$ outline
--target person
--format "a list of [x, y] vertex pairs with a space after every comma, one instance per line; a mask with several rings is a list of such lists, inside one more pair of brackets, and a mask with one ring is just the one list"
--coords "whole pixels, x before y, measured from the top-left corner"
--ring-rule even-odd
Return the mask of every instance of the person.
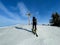
[[33, 16], [32, 23], [32, 32], [35, 33], [36, 33], [37, 27], [36, 28], [37, 23], [37, 19], [34, 17]]

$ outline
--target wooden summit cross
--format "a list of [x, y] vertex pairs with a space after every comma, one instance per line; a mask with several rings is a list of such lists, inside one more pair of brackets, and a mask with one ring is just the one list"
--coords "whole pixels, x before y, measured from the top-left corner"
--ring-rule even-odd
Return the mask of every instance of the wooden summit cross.
[[27, 14], [28, 18], [28, 25], [30, 25], [30, 18], [31, 14], [29, 13]]

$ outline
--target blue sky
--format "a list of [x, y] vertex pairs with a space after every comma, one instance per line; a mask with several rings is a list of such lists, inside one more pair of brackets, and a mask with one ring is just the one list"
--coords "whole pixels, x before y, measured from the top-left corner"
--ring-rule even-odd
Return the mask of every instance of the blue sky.
[[30, 21], [32, 21], [32, 17], [35, 16], [37, 18], [38, 24], [45, 24], [49, 23], [49, 19], [51, 18], [51, 14], [56, 12], [60, 13], [60, 0], [0, 0], [0, 26], [4, 26], [18, 24], [27, 24], [28, 22], [28, 18], [26, 14], [29, 12], [31, 13], [31, 16]]

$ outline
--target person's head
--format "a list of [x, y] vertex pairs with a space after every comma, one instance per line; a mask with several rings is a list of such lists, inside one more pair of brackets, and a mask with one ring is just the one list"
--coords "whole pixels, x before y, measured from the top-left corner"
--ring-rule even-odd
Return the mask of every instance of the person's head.
[[35, 19], [35, 17], [32, 18]]

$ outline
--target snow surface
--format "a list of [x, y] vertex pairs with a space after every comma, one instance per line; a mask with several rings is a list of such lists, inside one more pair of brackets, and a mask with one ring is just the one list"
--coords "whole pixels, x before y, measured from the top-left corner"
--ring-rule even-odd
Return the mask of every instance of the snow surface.
[[9, 26], [5, 27], [0, 27], [0, 45], [60, 45], [60, 27], [46, 26], [38, 25], [37, 27], [37, 31], [38, 37], [35, 36], [37, 35], [34, 35], [31, 31], [32, 26], [30, 25], [31, 26], [27, 25], [17, 25], [13, 26]]

